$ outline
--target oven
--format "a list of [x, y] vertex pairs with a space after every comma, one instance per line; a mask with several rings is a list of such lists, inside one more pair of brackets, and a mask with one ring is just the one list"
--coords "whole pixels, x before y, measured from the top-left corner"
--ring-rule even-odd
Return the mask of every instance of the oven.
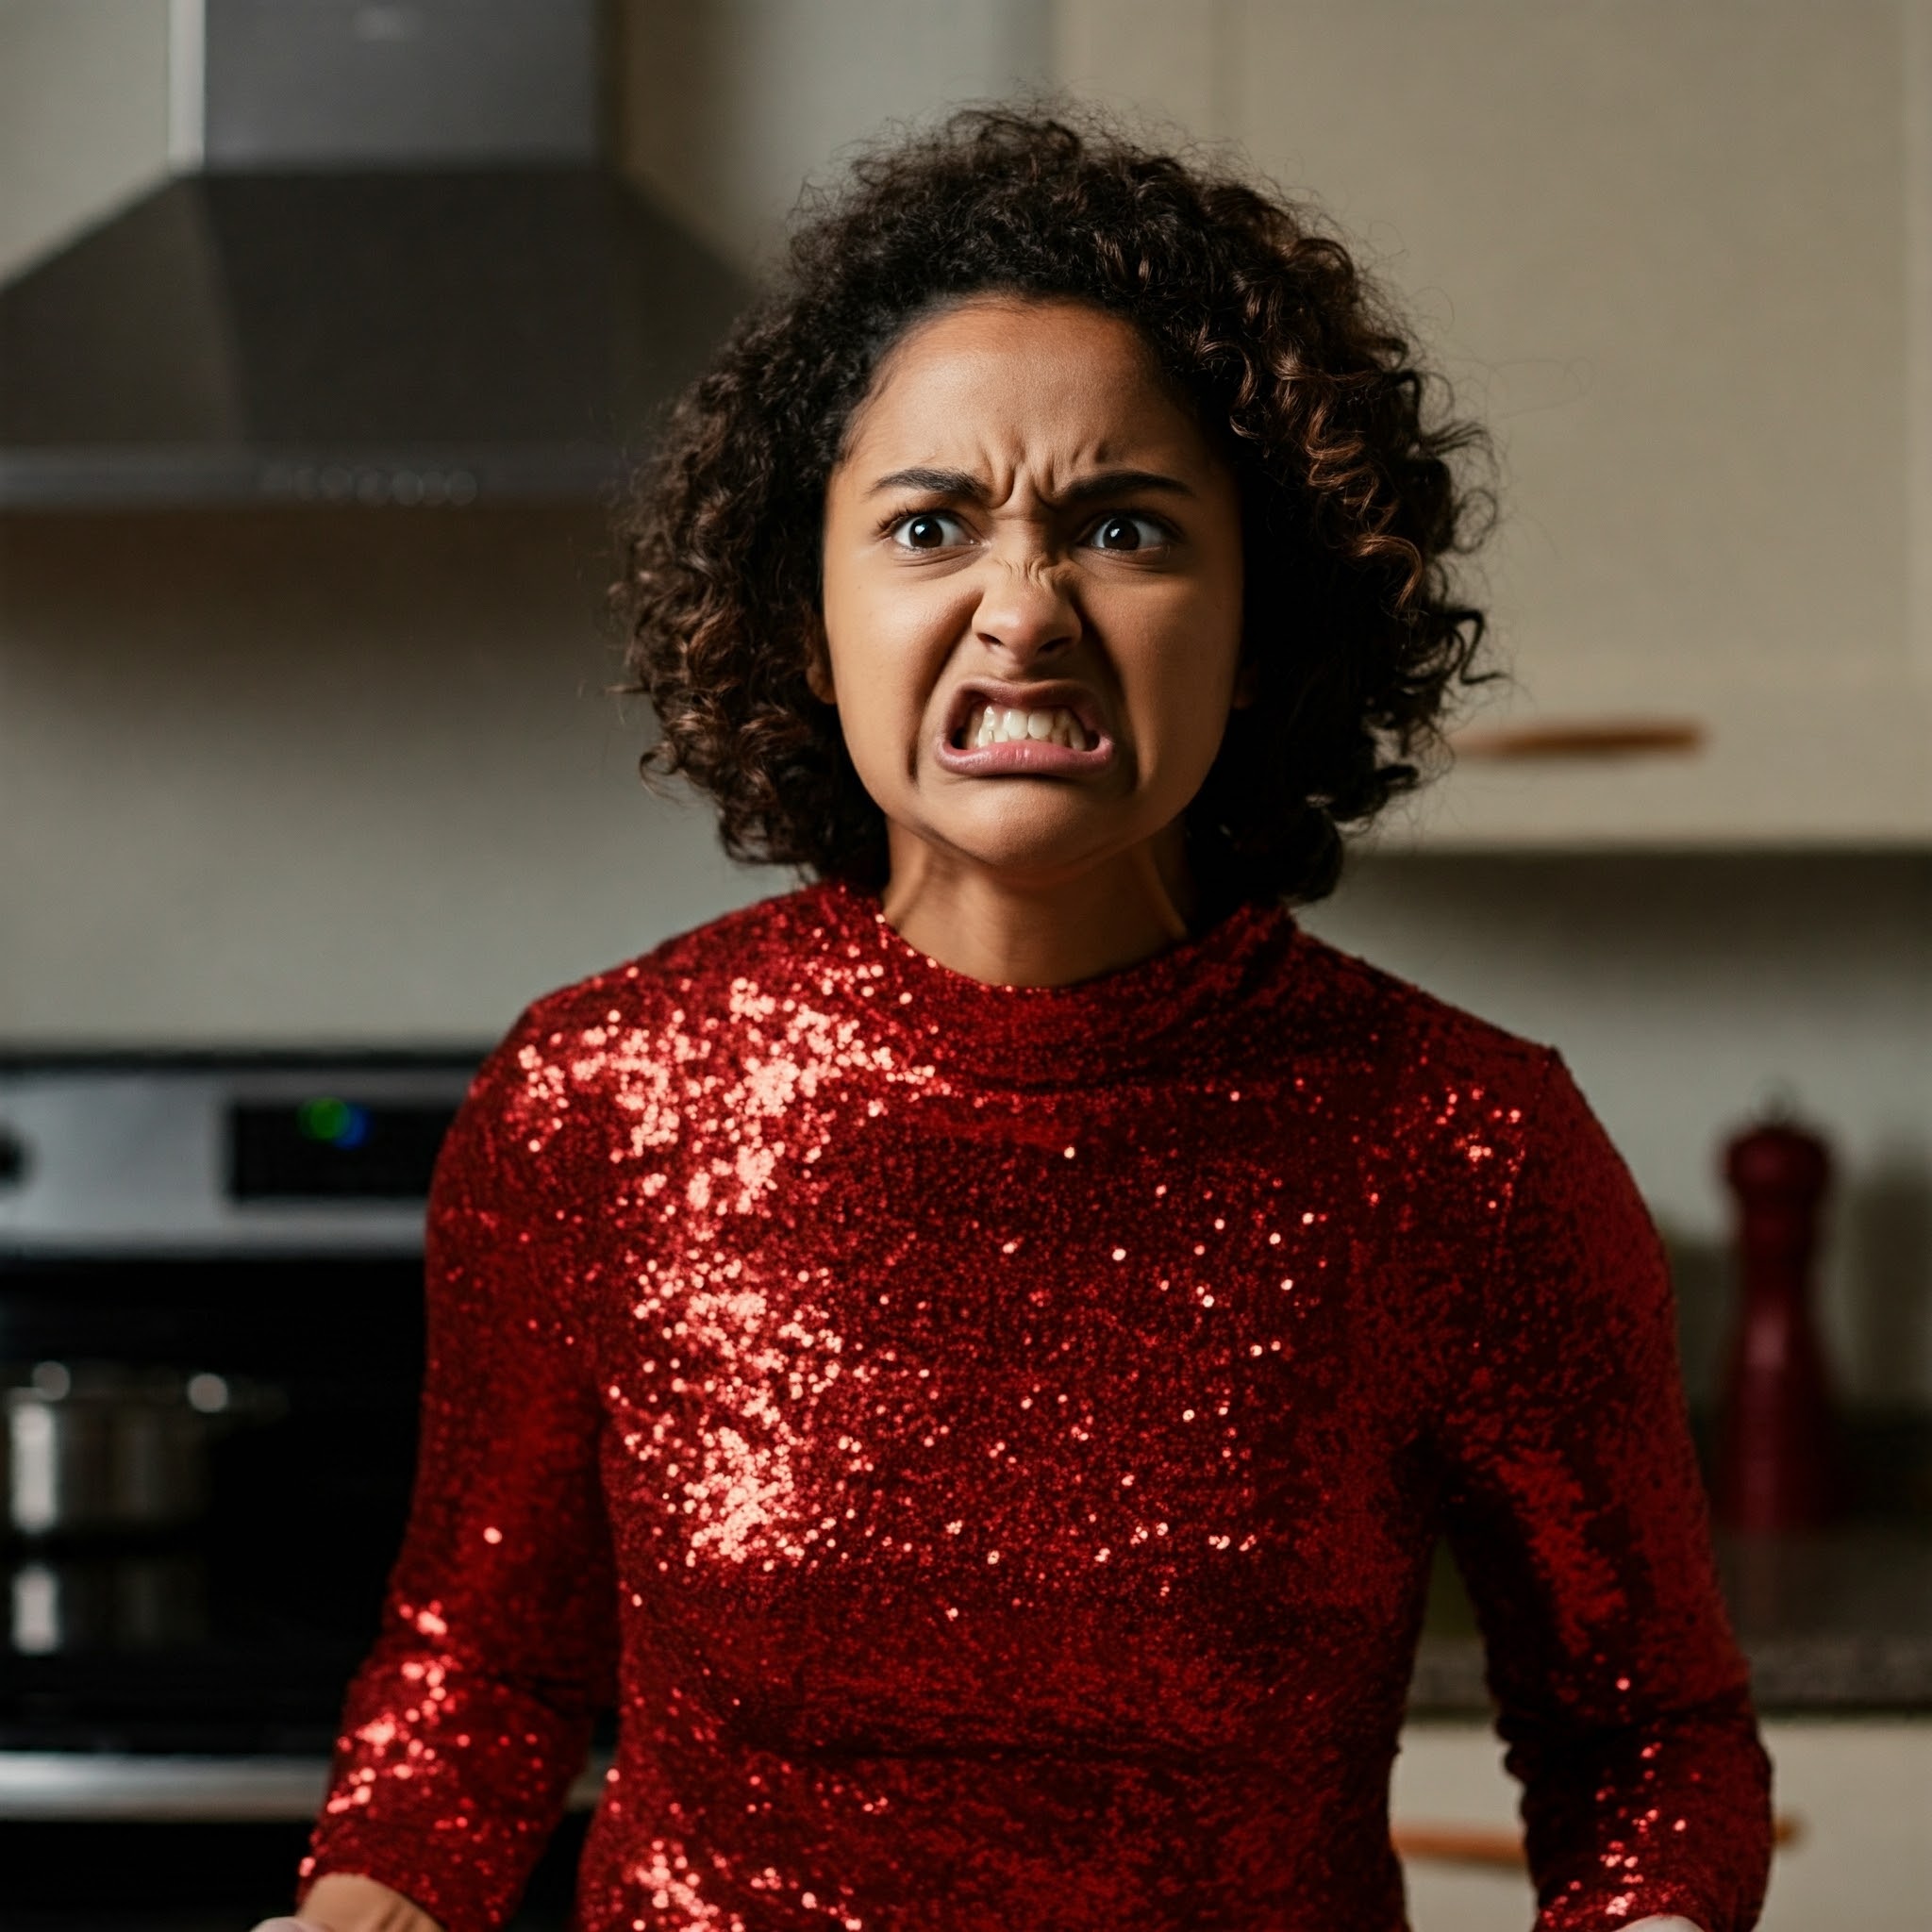
[[[479, 1053], [21, 1058], [0, 1061], [0, 1384], [4, 1384], [4, 1591], [0, 1591], [0, 1859], [9, 1932], [147, 1927], [233, 1932], [282, 1909], [318, 1803], [344, 1681], [370, 1642], [407, 1508], [422, 1362], [422, 1215], [434, 1156]], [[566, 1828], [539, 1875], [519, 1925], [561, 1924], [575, 1835]]]

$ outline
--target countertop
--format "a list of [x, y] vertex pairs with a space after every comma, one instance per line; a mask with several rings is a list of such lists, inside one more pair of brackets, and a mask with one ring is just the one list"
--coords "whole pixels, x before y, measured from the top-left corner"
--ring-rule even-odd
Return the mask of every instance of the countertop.
[[[1932, 1516], [1857, 1519], [1833, 1530], [1778, 1537], [1717, 1536], [1718, 1562], [1734, 1626], [1751, 1663], [1756, 1701], [1761, 1713], [1932, 1710]], [[1483, 1654], [1472, 1608], [1453, 1564], [1439, 1551], [1426, 1622], [1410, 1687], [1410, 1710], [1422, 1716], [1488, 1711], [1491, 1703], [1483, 1683]]]

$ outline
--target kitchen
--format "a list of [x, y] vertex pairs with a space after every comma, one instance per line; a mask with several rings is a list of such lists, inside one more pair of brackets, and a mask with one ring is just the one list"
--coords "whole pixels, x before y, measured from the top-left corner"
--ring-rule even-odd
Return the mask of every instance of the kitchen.
[[[932, 8], [726, 0], [613, 9], [608, 150], [724, 287], [754, 271], [802, 176], [884, 119], [1045, 79], [1163, 116], [1322, 194], [1431, 322], [1450, 375], [1502, 436], [1504, 520], [1487, 585], [1514, 681], [1472, 717], [1463, 758], [1308, 924], [1451, 999], [1561, 1048], [1630, 1163], [1674, 1250], [1692, 1407], [1713, 1414], [1737, 1305], [1722, 1143], [1774, 1105], [1820, 1129], [1836, 1157], [1818, 1290], [1821, 1325], [1870, 1521], [1798, 1538], [1733, 1588], [1765, 1701], [1792, 1840], [1780, 1854], [1765, 1924], [1904, 1925], [1932, 1890], [1932, 1609], [1925, 1582], [1932, 1402], [1932, 29], [1920, 4], [1721, 6], [1088, 4]], [[12, 917], [0, 941], [0, 1039], [11, 1058], [276, 1052], [460, 1058], [500, 1034], [525, 997], [790, 882], [728, 866], [703, 813], [650, 801], [633, 778], [643, 722], [604, 694], [617, 675], [602, 603], [613, 558], [603, 475], [491, 488], [480, 464], [393, 461], [388, 501], [315, 502], [340, 486], [291, 464], [266, 504], [200, 471], [199, 495], [18, 489], [0, 516], [0, 770]], [[196, 171], [184, 49], [226, 8], [17, 0], [0, 11], [0, 250], [9, 286], [163, 182]], [[1448, 1593], [1424, 1654], [1396, 1817], [1474, 1829], [1512, 1822]], [[1413, 1915], [1423, 1930], [1526, 1919], [1521, 1874], [1467, 1857], [1412, 1859]], [[121, 335], [195, 341], [153, 281], [115, 299]], [[236, 441], [234, 404], [202, 356], [169, 406]], [[416, 8], [358, 8], [371, 36], [408, 36]], [[8, 1789], [14, 1829], [68, 1830]]]

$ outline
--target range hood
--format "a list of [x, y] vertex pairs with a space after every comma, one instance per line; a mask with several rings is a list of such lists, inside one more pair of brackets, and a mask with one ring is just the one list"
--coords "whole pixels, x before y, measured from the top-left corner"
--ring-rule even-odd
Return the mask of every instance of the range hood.
[[607, 492], [669, 398], [702, 364], [746, 292], [715, 257], [598, 162], [599, 18], [595, 0], [427, 0], [378, 7], [353, 0], [173, 0], [175, 144], [186, 170], [0, 291], [0, 507], [37, 508], [293, 502], [430, 505], [492, 498], [592, 498]]

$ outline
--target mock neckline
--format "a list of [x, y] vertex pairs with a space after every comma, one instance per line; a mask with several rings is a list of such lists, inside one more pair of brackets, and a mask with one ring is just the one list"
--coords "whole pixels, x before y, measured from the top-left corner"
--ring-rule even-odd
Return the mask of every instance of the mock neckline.
[[1205, 1070], [1224, 1058], [1215, 1042], [1240, 1032], [1243, 1009], [1266, 992], [1275, 991], [1300, 933], [1291, 913], [1282, 904], [1240, 903], [1209, 927], [1139, 961], [1064, 986], [1024, 986], [981, 981], [922, 952], [886, 921], [878, 895], [843, 880], [828, 878], [802, 889], [803, 907], [824, 930], [821, 990], [843, 992], [868, 1015], [868, 1030], [890, 1036], [900, 1052], [965, 1077], [1028, 1086], [1084, 1085], [1170, 1059], [1182, 1071], [1191, 1058]]

